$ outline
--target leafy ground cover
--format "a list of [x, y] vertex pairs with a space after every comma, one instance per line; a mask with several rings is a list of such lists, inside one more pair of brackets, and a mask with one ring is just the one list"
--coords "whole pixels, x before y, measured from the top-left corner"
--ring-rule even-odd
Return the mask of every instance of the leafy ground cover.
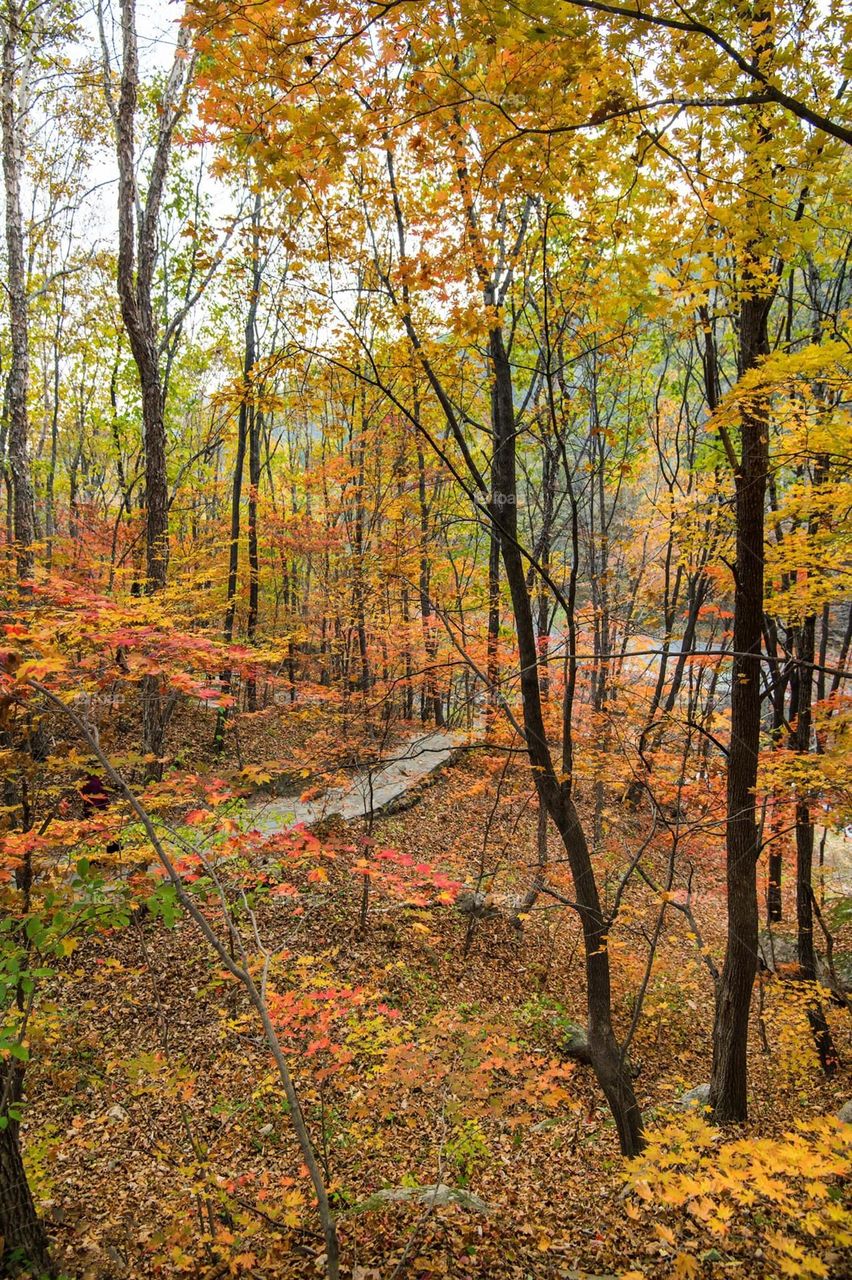
[[[470, 838], [487, 820], [482, 768], [503, 765], [471, 752], [405, 813], [377, 821], [368, 850], [353, 831], [339, 826], [297, 859], [266, 848], [266, 885], [255, 885], [250, 898], [269, 967], [272, 1010], [286, 1044], [335, 1206], [349, 1274], [362, 1280], [398, 1275], [429, 1276], [843, 1276], [851, 1228], [844, 1200], [852, 1130], [833, 1119], [849, 1077], [825, 1081], [805, 1034], [803, 1002], [782, 978], [762, 979], [752, 1038], [753, 1107], [749, 1125], [721, 1133], [698, 1114], [673, 1111], [667, 1105], [707, 1075], [712, 982], [693, 937], [677, 921], [660, 944], [631, 1053], [642, 1107], [653, 1112], [650, 1147], [637, 1164], [624, 1166], [612, 1124], [590, 1072], [563, 1052], [571, 1022], [582, 1021], [582, 958], [572, 915], [540, 898], [517, 927], [501, 912], [472, 922], [452, 903], [460, 885], [477, 877], [481, 854]], [[81, 942], [62, 964], [36, 1032], [24, 1132], [28, 1168], [65, 1272], [77, 1276], [316, 1276], [323, 1262], [312, 1197], [265, 1045], [240, 990], [203, 951], [193, 926], [145, 916], [121, 930], [100, 931]], [[618, 1021], [627, 1025], [642, 963], [640, 940], [653, 921], [656, 901], [646, 892], [613, 938]], [[535, 827], [520, 772], [490, 824], [492, 848], [535, 849]], [[395, 881], [375, 882], [362, 926], [364, 862], [392, 867]], [[442, 1206], [412, 1191], [440, 1183], [477, 1197]], [[846, 1011], [834, 1010], [831, 1024], [843, 1058], [852, 1052]], [[704, 907], [708, 947], [718, 949], [723, 914]], [[411, 1198], [387, 1203], [374, 1196], [387, 1188], [411, 1188]], [[248, 882], [239, 858], [228, 874]]]

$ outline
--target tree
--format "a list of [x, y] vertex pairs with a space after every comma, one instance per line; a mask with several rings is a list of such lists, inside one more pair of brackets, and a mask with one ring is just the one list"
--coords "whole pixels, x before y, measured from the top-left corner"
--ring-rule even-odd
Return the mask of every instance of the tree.
[[2, 115], [3, 169], [5, 193], [5, 221], [11, 356], [5, 396], [8, 418], [7, 446], [14, 502], [14, 529], [18, 577], [23, 583], [32, 577], [34, 565], [35, 515], [29, 456], [29, 421], [28, 417], [29, 361], [28, 307], [21, 186], [22, 180], [23, 141], [29, 92], [28, 79], [34, 50], [39, 45], [42, 18], [37, 10], [27, 14], [15, 0], [9, 1], [2, 16], [2, 79], [0, 83], [0, 109]]
[[[227, 645], [233, 641], [236, 616], [243, 478], [247, 447], [249, 452], [249, 482], [251, 487], [249, 525], [250, 589], [253, 605], [250, 610], [253, 617], [252, 634], [257, 620], [257, 490], [260, 480], [260, 468], [257, 393], [257, 318], [263, 270], [260, 245], [261, 194], [256, 192], [254, 202], [249, 257], [248, 294], [244, 332], [243, 370], [238, 413], [238, 432], [233, 474], [226, 606], [224, 636]], [[217, 750], [222, 750], [226, 712], [223, 707], [217, 718], [215, 743]], [[228, 670], [222, 676], [223, 690], [227, 696], [231, 696], [231, 674]]]
[[[122, 315], [141, 386], [145, 471], [146, 569], [149, 590], [156, 591], [165, 587], [168, 561], [168, 494], [166, 470], [166, 441], [157, 324], [153, 296], [159, 220], [175, 129], [186, 111], [192, 76], [187, 27], [179, 27], [174, 60], [161, 96], [150, 175], [144, 198], [140, 192], [137, 171], [136, 135], [140, 85], [135, 0], [121, 0], [120, 95], [115, 99], [102, 7], [98, 10], [104, 66], [104, 90], [113, 122], [119, 178], [117, 282]], [[155, 725], [150, 738], [153, 744], [158, 735]]]

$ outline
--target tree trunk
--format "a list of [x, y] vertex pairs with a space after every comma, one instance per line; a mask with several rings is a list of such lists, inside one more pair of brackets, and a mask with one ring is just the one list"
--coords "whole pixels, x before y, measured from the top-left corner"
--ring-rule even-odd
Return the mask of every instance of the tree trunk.
[[[226, 644], [232, 644], [236, 618], [243, 479], [247, 446], [249, 451], [250, 484], [259, 482], [260, 461], [259, 446], [259, 424], [255, 414], [253, 379], [256, 361], [256, 329], [260, 282], [259, 241], [260, 194], [255, 199], [253, 219], [251, 291], [244, 329], [243, 384], [238, 417], [237, 449], [233, 473], [226, 608], [223, 633]], [[250, 584], [254, 575], [254, 617], [252, 621], [252, 634], [257, 616], [257, 562], [256, 495], [253, 504], [250, 497], [249, 524], [250, 545], [249, 550]], [[222, 750], [228, 708], [223, 707], [218, 711], [214, 742], [216, 751]], [[227, 695], [231, 690], [232, 671], [228, 669], [221, 674], [222, 691]], [[254, 524], [254, 547], [250, 544]]]
[[[249, 575], [249, 594], [246, 627], [246, 634], [249, 644], [253, 643], [256, 635], [259, 607], [259, 576], [260, 572], [258, 522], [258, 495], [261, 471], [260, 460], [260, 434], [261, 412], [253, 404], [249, 418], [249, 491], [247, 532]], [[249, 711], [257, 710], [256, 680], [253, 676], [247, 681], [246, 704]]]
[[16, 63], [21, 36], [21, 12], [14, 0], [7, 1], [3, 34], [1, 95], [2, 101], [2, 132], [7, 260], [7, 286], [9, 307], [11, 356], [6, 392], [8, 411], [8, 459], [13, 501], [13, 527], [19, 581], [25, 582], [32, 577], [34, 566], [35, 513], [29, 458], [29, 430], [27, 400], [29, 377], [29, 345], [23, 222], [21, 204], [22, 122], [18, 113]]
[[46, 486], [46, 503], [45, 522], [46, 544], [46, 567], [48, 574], [53, 570], [53, 541], [56, 535], [55, 490], [58, 457], [59, 429], [60, 379], [63, 328], [66, 310], [67, 288], [67, 278], [63, 276], [60, 299], [53, 336], [52, 394], [50, 420], [50, 441], [49, 464]]
[[[258, 502], [261, 472], [260, 444], [263, 432], [263, 416], [254, 396], [248, 420], [249, 485], [247, 532], [249, 577], [249, 594], [246, 631], [249, 643], [253, 643], [257, 627], [259, 604], [259, 578], [260, 570], [258, 524]], [[260, 257], [260, 222], [262, 210], [262, 198], [259, 191], [254, 198], [252, 233], [252, 291], [249, 310], [252, 329], [252, 365], [257, 362], [256, 318], [262, 279], [262, 267]], [[247, 709], [254, 712], [257, 708], [256, 680], [252, 677], [247, 683]]]
[[0, 1065], [0, 1095], [7, 1099], [1, 1111], [7, 1123], [0, 1131], [0, 1273], [14, 1275], [19, 1273], [36, 1277], [52, 1277], [56, 1274], [51, 1263], [46, 1233], [36, 1211], [22, 1160], [18, 1121], [8, 1114], [10, 1107], [16, 1109], [21, 1097], [24, 1071], [23, 1064], [10, 1059]]
[[[731, 734], [727, 774], [726, 868], [728, 911], [727, 948], [717, 999], [714, 1029], [710, 1103], [719, 1122], [747, 1119], [747, 1050], [750, 1003], [756, 970], [758, 942], [757, 858], [760, 850], [755, 800], [760, 734], [761, 689], [760, 678], [763, 613], [764, 542], [764, 512], [768, 459], [768, 424], [764, 405], [749, 404], [741, 416], [741, 457], [735, 479], [736, 544], [731, 707]], [[767, 327], [771, 299], [759, 293], [743, 300], [740, 312], [740, 373], [753, 368], [769, 349]]]
[[[229, 561], [223, 639], [228, 646], [233, 640], [237, 601], [236, 597], [239, 565], [240, 514], [247, 435], [247, 426], [250, 407], [248, 403], [248, 374], [254, 362], [254, 320], [253, 315], [245, 330], [246, 339], [244, 365], [244, 391], [238, 414], [238, 433], [232, 485]], [[227, 718], [227, 707], [221, 706], [218, 712], [214, 740], [215, 751], [221, 751], [224, 744], [224, 735]], [[229, 695], [231, 691], [232, 671], [229, 667], [221, 673], [222, 694]]]
[[776, 806], [773, 805], [773, 814], [770, 825], [770, 839], [768, 863], [767, 919], [770, 924], [781, 922], [783, 917], [782, 881], [783, 865], [783, 851], [781, 847], [781, 819]]
[[493, 525], [489, 533], [488, 586], [487, 653], [486, 673], [487, 677], [486, 738], [491, 737], [493, 730], [493, 724], [499, 705], [499, 672], [500, 582], [500, 565], [501, 547], [500, 538], [496, 529]]
[[101, 31], [105, 62], [104, 88], [114, 125], [118, 171], [118, 241], [117, 284], [123, 320], [138, 373], [141, 393], [145, 468], [146, 561], [148, 589], [155, 592], [165, 586], [168, 560], [168, 503], [164, 409], [157, 330], [152, 291], [157, 255], [157, 230], [175, 126], [184, 109], [188, 69], [186, 28], [179, 29], [176, 53], [159, 108], [159, 125], [144, 205], [137, 187], [135, 133], [139, 79], [135, 0], [120, 0], [122, 44], [120, 93], [117, 104], [113, 100], [105, 35]]
[[[797, 797], [795, 813], [796, 855], [797, 950], [801, 978], [812, 985], [818, 979], [814, 935], [812, 875], [814, 843], [814, 831], [807, 795]], [[798, 699], [795, 736], [795, 750], [804, 755], [810, 751], [812, 716], [813, 667], [815, 651], [816, 616], [812, 614], [805, 617], [799, 630], [799, 648]], [[816, 993], [807, 1005], [807, 1014], [816, 1049], [823, 1071], [828, 1075], [833, 1075], [840, 1063], [821, 1001]]]
[[[435, 670], [437, 651], [437, 636], [433, 614], [431, 596], [431, 565], [429, 553], [430, 533], [430, 507], [427, 497], [425, 460], [419, 436], [416, 443], [418, 474], [418, 492], [420, 531], [419, 562], [419, 579], [418, 583], [426, 665], [427, 669], [421, 706], [421, 719], [425, 722], [431, 710], [436, 727], [441, 728], [444, 723], [442, 703]], [[419, 401], [415, 401], [415, 418], [419, 421]]]
[[[157, 254], [157, 229], [175, 125], [183, 110], [188, 36], [183, 26], [179, 32], [176, 53], [160, 105], [159, 126], [144, 206], [137, 188], [135, 134], [139, 79], [135, 0], [120, 0], [122, 45], [120, 91], [117, 104], [113, 98], [108, 50], [99, 9], [104, 60], [104, 89], [115, 132], [118, 173], [118, 239], [117, 284], [122, 317], [140, 382], [145, 472], [146, 579], [149, 593], [161, 590], [166, 586], [168, 558], [168, 501], [164, 409], [157, 330], [152, 293]], [[161, 702], [160, 682], [152, 676], [142, 680], [144, 751], [156, 760], [162, 753], [164, 735], [169, 716]], [[147, 770], [150, 777], [158, 778], [161, 769], [156, 763]]]
[[135, 168], [135, 128], [139, 79], [134, 0], [121, 0], [122, 62], [120, 97], [114, 118], [119, 175], [118, 206], [119, 249], [117, 267], [117, 283], [122, 315], [140, 382], [145, 468], [146, 566], [149, 591], [165, 587], [168, 549], [168, 506], [165, 459], [165, 434], [158, 354], [151, 291], [156, 252], [156, 226], [159, 209], [159, 198], [153, 208], [150, 196], [137, 224], [137, 188]]
[[366, 608], [365, 515], [364, 497], [365, 485], [367, 414], [366, 403], [366, 388], [362, 385], [360, 391], [360, 432], [356, 442], [351, 442], [352, 463], [356, 478], [355, 485], [353, 523], [354, 576], [353, 581], [353, 612], [355, 621], [358, 649], [359, 676], [357, 686], [363, 694], [368, 693], [373, 683], [367, 633]]
[[[542, 524], [539, 542], [537, 559], [544, 574], [550, 575], [555, 507], [557, 460], [548, 442], [545, 447], [542, 482], [543, 492]], [[537, 633], [540, 683], [543, 700], [547, 701], [550, 694], [549, 658], [551, 610], [546, 582], [543, 576], [539, 578], [538, 589], [536, 628]]]
[[634, 1094], [630, 1072], [612, 1026], [611, 985], [607, 940], [610, 923], [602, 909], [588, 844], [567, 783], [557, 778], [546, 736], [537, 663], [536, 636], [523, 559], [517, 539], [517, 498], [515, 429], [511, 370], [501, 328], [491, 330], [489, 345], [494, 374], [493, 407], [494, 447], [490, 515], [499, 537], [501, 553], [512, 602], [520, 662], [520, 678], [526, 745], [540, 802], [548, 811], [559, 833], [570, 866], [583, 933], [586, 967], [590, 1061], [613, 1114], [623, 1155], [636, 1155], [643, 1146], [641, 1113]]
[[[816, 981], [816, 957], [814, 943], [812, 898], [811, 891], [813, 852], [813, 829], [807, 797], [800, 794], [795, 806], [797, 938], [798, 959], [802, 977], [808, 981]], [[810, 749], [815, 623], [815, 615], [808, 615], [798, 630], [798, 657], [801, 664], [797, 680], [797, 698], [794, 746], [798, 754], [806, 755]]]

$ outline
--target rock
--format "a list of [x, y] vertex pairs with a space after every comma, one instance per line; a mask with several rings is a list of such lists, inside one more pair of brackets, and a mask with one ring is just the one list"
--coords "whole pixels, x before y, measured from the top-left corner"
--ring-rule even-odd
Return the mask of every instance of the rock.
[[456, 1188], [440, 1183], [421, 1186], [387, 1188], [379, 1191], [358, 1206], [359, 1211], [376, 1208], [386, 1203], [416, 1203], [432, 1207], [444, 1207], [451, 1204], [456, 1204], [467, 1210], [487, 1215], [491, 1212], [490, 1207], [476, 1195], [463, 1188]]
[[[560, 1027], [563, 1037], [561, 1044], [561, 1051], [564, 1056], [585, 1065], [592, 1065], [591, 1057], [587, 1033], [584, 1027], [570, 1022], [560, 1022]], [[641, 1067], [632, 1063], [628, 1056], [626, 1062], [627, 1069], [632, 1078], [637, 1078], [641, 1072]]]
[[839, 954], [835, 954], [833, 958], [833, 967], [837, 980], [835, 984], [822, 956], [817, 953], [817, 978], [836, 995], [839, 995], [839, 1003], [844, 1003], [843, 996], [849, 996], [852, 991], [852, 955], [847, 951]]
[[586, 1064], [591, 1062], [588, 1039], [585, 1028], [577, 1024], [567, 1023], [560, 1027], [564, 1034], [561, 1047], [565, 1056]]
[[521, 930], [538, 894], [534, 892], [521, 895], [517, 894], [507, 895], [502, 905], [509, 923], [516, 929]]
[[455, 900], [456, 909], [463, 914], [480, 919], [492, 919], [502, 915], [512, 927], [520, 930], [535, 899], [535, 895], [511, 893], [491, 893], [465, 886], [458, 894]]
[[490, 918], [499, 914], [498, 909], [494, 903], [491, 894], [469, 888], [463, 888], [456, 897], [455, 904], [457, 910], [462, 914], [474, 916], [478, 918]]
[[798, 955], [796, 942], [790, 938], [768, 930], [761, 930], [758, 941], [758, 950], [761, 967], [770, 972], [775, 972], [779, 966], [795, 966], [798, 962]]
[[852, 1099], [843, 1104], [837, 1113], [837, 1118], [841, 1123], [848, 1124], [852, 1124]]
[[123, 1122], [128, 1120], [128, 1114], [126, 1110], [118, 1104], [115, 1104], [109, 1108], [106, 1114], [109, 1119], [118, 1122]]
[[709, 1105], [710, 1091], [710, 1083], [703, 1083], [690, 1090], [674, 1101], [671, 1106], [681, 1111], [696, 1110], [700, 1111]]
[[[770, 972], [786, 969], [794, 972], [798, 970], [798, 952], [796, 938], [765, 929], [759, 933], [758, 947], [760, 966]], [[845, 951], [834, 954], [833, 965], [839, 987], [842, 991], [849, 992], [852, 988], [852, 955]], [[818, 980], [827, 987], [833, 987], [833, 981], [824, 956], [818, 950], [816, 954]]]

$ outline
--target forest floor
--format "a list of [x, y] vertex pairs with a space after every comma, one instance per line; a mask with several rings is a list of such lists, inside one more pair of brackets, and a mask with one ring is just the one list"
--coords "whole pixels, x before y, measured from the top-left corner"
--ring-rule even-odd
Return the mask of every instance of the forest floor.
[[[297, 901], [272, 887], [254, 905], [258, 931], [274, 961], [271, 979], [290, 994], [279, 1010], [306, 1113], [337, 1205], [346, 1280], [394, 1280], [446, 1276], [533, 1280], [594, 1276], [763, 1278], [772, 1214], [738, 1216], [720, 1231], [690, 1213], [626, 1202], [624, 1172], [611, 1119], [590, 1070], [567, 1060], [562, 1050], [567, 1023], [584, 1020], [582, 958], [578, 925], [569, 911], [540, 899], [518, 929], [502, 915], [474, 921], [450, 905], [413, 905], [374, 889], [362, 928], [363, 879], [350, 873], [363, 823], [337, 824], [335, 852], [317, 877], [286, 867], [276, 878], [296, 882]], [[54, 983], [52, 1014], [43, 1019], [27, 1079], [29, 1096], [24, 1135], [29, 1170], [65, 1274], [78, 1280], [245, 1275], [270, 1280], [321, 1276], [323, 1251], [307, 1183], [263, 1040], [242, 996], [188, 925], [148, 920], [82, 942]], [[511, 867], [534, 859], [536, 822], [528, 791], [519, 783], [495, 801], [505, 761], [473, 750], [442, 770], [412, 808], [375, 819], [372, 840], [409, 860], [476, 882], [483, 865], [504, 867], [502, 888], [518, 887]], [[709, 1077], [712, 982], [681, 917], [673, 915], [660, 943], [632, 1051], [639, 1104], [664, 1124], [671, 1101]], [[751, 1037], [752, 1118], [732, 1138], [770, 1140], [808, 1119], [832, 1115], [852, 1094], [847, 1068], [827, 1082], [802, 1040], [801, 1013], [775, 978], [761, 981]], [[658, 906], [638, 891], [612, 941], [617, 1025], [627, 1027], [646, 961], [642, 942]], [[481, 1199], [447, 1206], [369, 1201], [380, 1190], [441, 1183]], [[706, 943], [718, 956], [722, 942], [721, 864], [709, 870], [700, 908]], [[829, 1013], [841, 1059], [852, 1062], [850, 1017], [836, 1008]], [[848, 1258], [826, 1245], [823, 1275], [849, 1280]]]

